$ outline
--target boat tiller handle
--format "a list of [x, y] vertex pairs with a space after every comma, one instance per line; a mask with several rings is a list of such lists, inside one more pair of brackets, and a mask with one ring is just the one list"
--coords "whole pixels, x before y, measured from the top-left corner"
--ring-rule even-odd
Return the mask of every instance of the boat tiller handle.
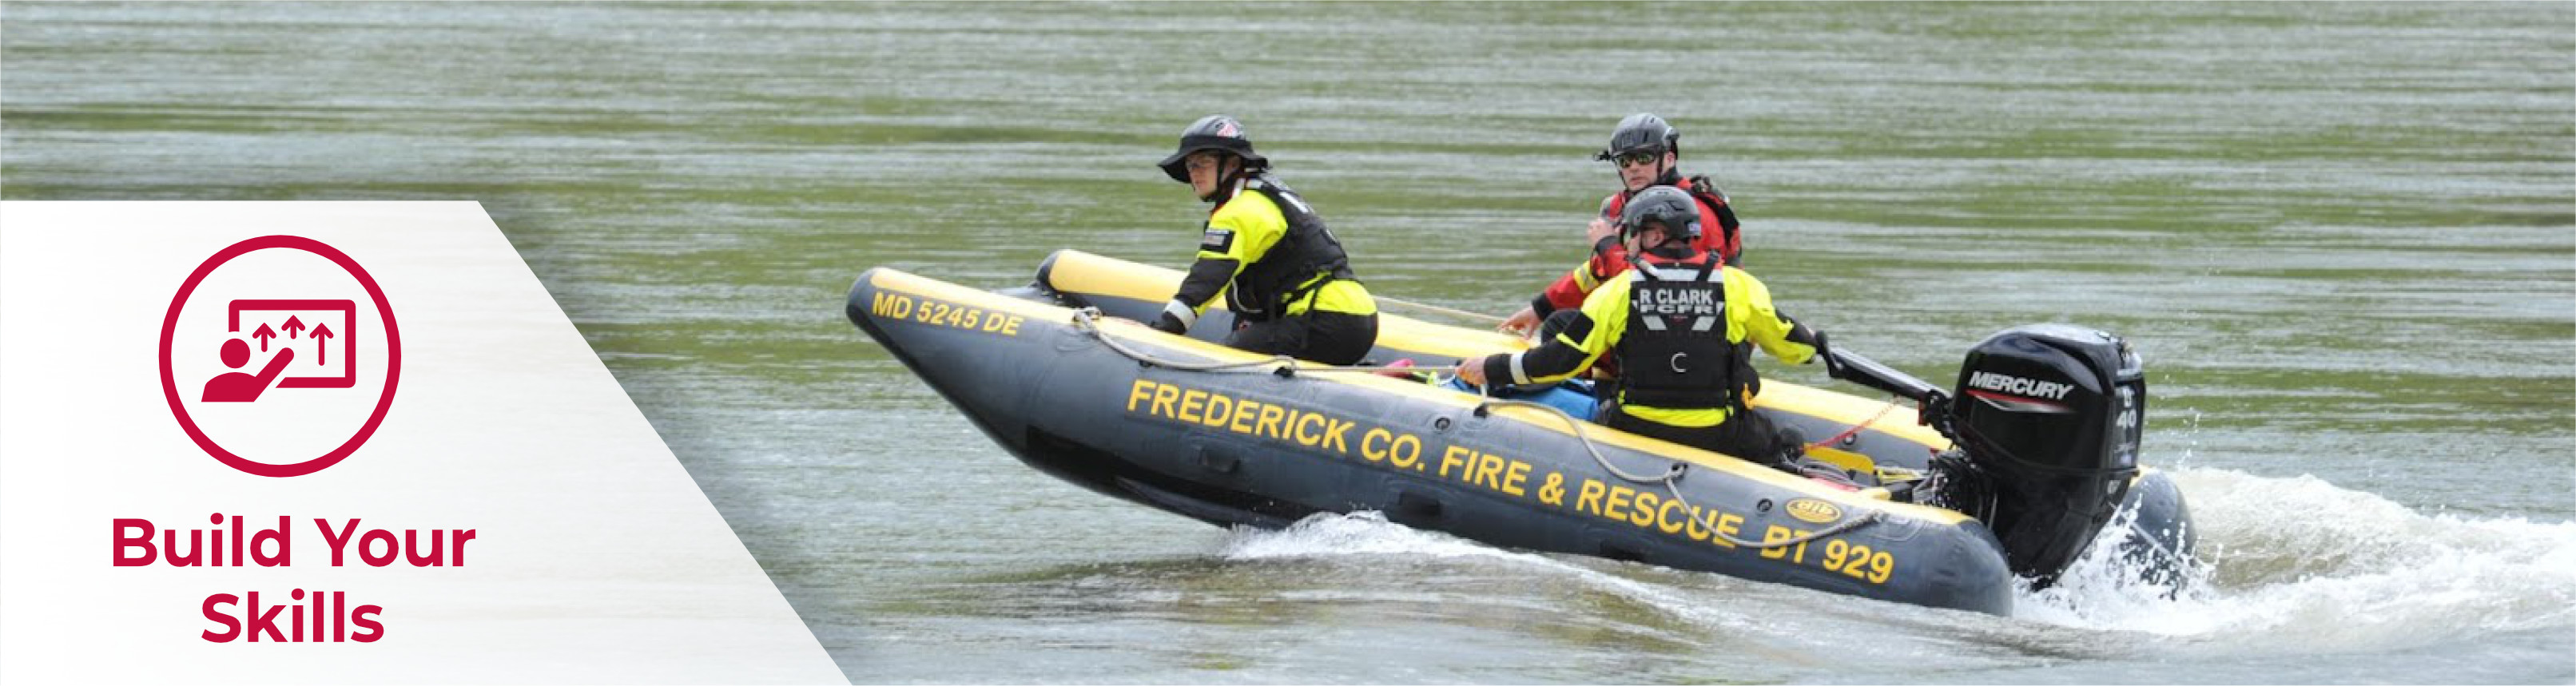
[[1819, 332], [1819, 343], [1830, 377], [1891, 393], [1917, 402], [1921, 412], [1919, 420], [1948, 436], [1952, 432], [1946, 421], [1949, 397], [1943, 390], [1923, 380], [1856, 353], [1832, 347]]

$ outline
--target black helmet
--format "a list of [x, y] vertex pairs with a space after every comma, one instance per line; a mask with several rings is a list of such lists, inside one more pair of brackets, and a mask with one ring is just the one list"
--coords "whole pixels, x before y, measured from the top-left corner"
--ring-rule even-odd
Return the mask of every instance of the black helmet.
[[1189, 177], [1183, 163], [1187, 155], [1204, 150], [1222, 150], [1243, 158], [1246, 169], [1267, 167], [1267, 159], [1255, 152], [1240, 123], [1232, 117], [1221, 115], [1211, 115], [1197, 120], [1183, 131], [1176, 152], [1161, 161], [1159, 165], [1175, 182], [1188, 183]]
[[1628, 199], [1619, 218], [1622, 238], [1633, 237], [1644, 230], [1650, 220], [1664, 227], [1668, 239], [1688, 241], [1696, 239], [1701, 234], [1700, 213], [1697, 201], [1687, 192], [1673, 186], [1653, 186]]
[[1678, 131], [1661, 118], [1651, 113], [1638, 113], [1624, 118], [1614, 130], [1609, 146], [1596, 154], [1595, 159], [1601, 161], [1613, 161], [1624, 154], [1640, 151], [1653, 152], [1678, 152]]

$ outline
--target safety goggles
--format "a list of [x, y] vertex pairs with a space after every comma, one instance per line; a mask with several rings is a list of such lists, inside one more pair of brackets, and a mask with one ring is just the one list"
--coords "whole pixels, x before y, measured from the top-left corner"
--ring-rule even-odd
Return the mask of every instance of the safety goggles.
[[1663, 155], [1663, 151], [1650, 149], [1621, 153], [1614, 158], [1616, 163], [1619, 167], [1640, 166], [1652, 164], [1658, 162]]

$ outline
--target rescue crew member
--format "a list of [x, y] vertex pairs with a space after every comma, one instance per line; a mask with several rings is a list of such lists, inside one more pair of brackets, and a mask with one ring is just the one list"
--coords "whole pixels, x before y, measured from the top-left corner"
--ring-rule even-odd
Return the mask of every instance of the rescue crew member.
[[1638, 113], [1623, 119], [1614, 130], [1609, 145], [1594, 155], [1596, 160], [1612, 162], [1623, 187], [1603, 200], [1601, 215], [1590, 222], [1586, 233], [1594, 252], [1587, 262], [1570, 270], [1499, 327], [1503, 331], [1522, 335], [1555, 311], [1574, 308], [1584, 302], [1585, 295], [1628, 268], [1627, 252], [1616, 235], [1615, 223], [1629, 199], [1648, 188], [1661, 186], [1685, 189], [1698, 201], [1701, 227], [1712, 228], [1693, 240], [1694, 249], [1717, 254], [1728, 266], [1741, 266], [1741, 240], [1738, 220], [1725, 196], [1706, 176], [1685, 177], [1677, 167], [1679, 131], [1652, 113]]
[[1195, 263], [1153, 327], [1169, 333], [1185, 334], [1221, 293], [1238, 326], [1223, 340], [1226, 345], [1251, 352], [1287, 355], [1324, 364], [1356, 364], [1373, 348], [1378, 328], [1377, 306], [1364, 286], [1355, 279], [1344, 249], [1307, 202], [1272, 176], [1267, 158], [1255, 152], [1239, 121], [1219, 115], [1204, 117], [1184, 129], [1177, 151], [1158, 164], [1173, 180], [1189, 184], [1200, 199], [1212, 205]]
[[1556, 319], [1569, 320], [1555, 336], [1524, 352], [1463, 361], [1459, 376], [1471, 383], [1546, 384], [1584, 371], [1606, 355], [1623, 361], [1624, 372], [1615, 385], [1615, 404], [1602, 410], [1602, 423], [1617, 429], [1735, 456], [1796, 473], [1802, 446], [1788, 445], [1763, 415], [1749, 411], [1745, 400], [1759, 391], [1759, 379], [1750, 363], [1754, 346], [1788, 363], [1803, 364], [1817, 357], [1824, 347], [1822, 335], [1777, 312], [1764, 285], [1750, 274], [1722, 263], [1716, 255], [1696, 249], [1692, 240], [1703, 228], [1696, 201], [1684, 190], [1668, 187], [1650, 187], [1626, 202], [1618, 222], [1623, 248], [1636, 259], [1625, 276], [1601, 284], [1573, 311], [1551, 318], [1549, 330], [1556, 330]]

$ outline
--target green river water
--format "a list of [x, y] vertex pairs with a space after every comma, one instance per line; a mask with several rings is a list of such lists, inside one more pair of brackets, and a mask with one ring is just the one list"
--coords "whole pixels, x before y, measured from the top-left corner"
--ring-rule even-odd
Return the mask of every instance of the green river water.
[[[2576, 25], [2573, 4], [1041, 4], [153, 4], [0, 2], [0, 196], [13, 200], [480, 200], [849, 677], [862, 682], [2576, 682]], [[2067, 321], [2119, 332], [2140, 346], [2150, 373], [2147, 461], [2175, 472], [2200, 520], [2210, 576], [2178, 601], [2093, 582], [2025, 596], [2014, 618], [1937, 611], [1643, 566], [1500, 550], [1359, 517], [1319, 519], [1287, 532], [1223, 531], [1079, 490], [1014, 461], [840, 315], [857, 273], [883, 265], [984, 288], [1024, 284], [1045, 254], [1068, 247], [1180, 268], [1190, 257], [1203, 207], [1152, 167], [1192, 118], [1231, 113], [1329, 221], [1378, 295], [1500, 315], [1582, 256], [1581, 223], [1614, 180], [1590, 155], [1621, 116], [1656, 111], [1682, 128], [1685, 170], [1714, 175], [1743, 213], [1749, 264], [1789, 313], [1892, 365], [1940, 381], [1985, 334], [2021, 323]], [[1827, 386], [1819, 368], [1765, 368], [1779, 378]]]

